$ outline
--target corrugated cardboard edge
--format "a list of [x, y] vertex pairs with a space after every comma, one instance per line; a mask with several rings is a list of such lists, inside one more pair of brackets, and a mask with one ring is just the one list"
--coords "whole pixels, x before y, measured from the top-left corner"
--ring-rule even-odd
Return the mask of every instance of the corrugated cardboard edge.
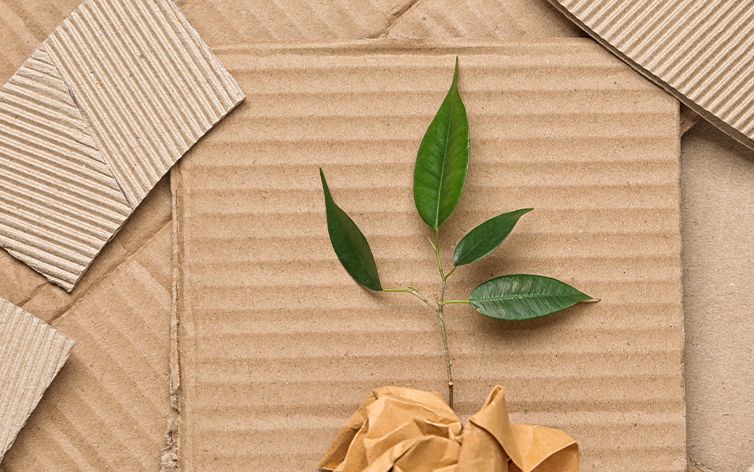
[[172, 304], [170, 332], [169, 385], [169, 390], [172, 414], [168, 421], [165, 439], [166, 443], [164, 448], [161, 452], [161, 472], [176, 472], [180, 471], [179, 462], [180, 438], [179, 433], [180, 429], [181, 383], [180, 373], [179, 334], [180, 321], [178, 308], [179, 300], [178, 294], [181, 286], [181, 264], [178, 244], [176, 236], [178, 229], [179, 221], [177, 217], [178, 199], [181, 192], [180, 185], [180, 164], [170, 171], [170, 177], [173, 233], [172, 242], [172, 272], [173, 276], [172, 293]]
[[[581, 28], [595, 40], [617, 57], [672, 95], [700, 116], [711, 123], [736, 140], [749, 148], [754, 149], [754, 141], [750, 138], [705, 109], [669, 84], [656, 76], [613, 46], [574, 15], [557, 0], [548, 0], [554, 6], [573, 22]], [[692, 124], [686, 130], [691, 128]]]
[[6, 324], [7, 333], [0, 332], [0, 339], [4, 339], [4, 345], [0, 346], [4, 359], [0, 359], [0, 387], [5, 391], [0, 391], [0, 412], [0, 431], [2, 443], [0, 447], [0, 461], [15, 440], [16, 436], [40, 401], [44, 392], [59, 372], [67, 360], [75, 342], [51, 326], [4, 299], [0, 299], [0, 327]]

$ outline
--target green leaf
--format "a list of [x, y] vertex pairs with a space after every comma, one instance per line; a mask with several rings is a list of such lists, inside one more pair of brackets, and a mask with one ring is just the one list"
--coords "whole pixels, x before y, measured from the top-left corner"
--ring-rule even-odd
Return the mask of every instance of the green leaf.
[[522, 209], [502, 214], [488, 220], [475, 228], [470, 232], [460, 241], [456, 247], [453, 258], [454, 265], [459, 266], [469, 264], [485, 257], [491, 253], [504, 241], [514, 228], [521, 216], [533, 210], [534, 209]]
[[565, 309], [581, 302], [594, 301], [591, 297], [560, 281], [547, 277], [532, 275], [517, 274], [498, 277], [483, 283], [473, 290], [469, 300], [473, 307], [483, 315], [501, 320], [523, 320], [546, 316]]
[[343, 266], [355, 281], [370, 290], [382, 291], [375, 260], [367, 240], [359, 228], [347, 214], [334, 202], [322, 169], [320, 169], [320, 173], [325, 199], [328, 229], [330, 240], [337, 256]]
[[466, 180], [469, 162], [469, 130], [466, 110], [458, 90], [458, 59], [456, 58], [455, 72], [451, 87], [436, 115], [429, 126], [420, 145], [417, 157], [414, 176], [414, 198], [416, 207], [423, 221], [436, 230], [450, 217], [460, 199]]

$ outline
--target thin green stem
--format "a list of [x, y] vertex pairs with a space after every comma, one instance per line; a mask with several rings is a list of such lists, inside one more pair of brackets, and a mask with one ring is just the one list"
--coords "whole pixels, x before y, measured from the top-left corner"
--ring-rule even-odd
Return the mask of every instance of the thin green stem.
[[448, 386], [448, 404], [453, 409], [454, 397], [454, 383], [452, 373], [452, 361], [449, 349], [449, 342], [446, 329], [444, 308], [445, 304], [445, 297], [448, 278], [452, 275], [455, 270], [455, 266], [450, 272], [446, 274], [442, 260], [440, 240], [440, 232], [438, 228], [436, 231], [436, 239], [433, 248], [435, 253], [437, 266], [441, 281], [440, 295], [437, 301], [438, 304], [437, 315], [442, 338]]
[[408, 287], [404, 288], [384, 289], [383, 288], [383, 292], [390, 293], [407, 293], [412, 295], [421, 301], [425, 304], [431, 309], [436, 312], [438, 308], [438, 306], [432, 304], [423, 293], [419, 290], [413, 287]]
[[469, 303], [469, 300], [445, 300], [448, 279], [453, 275], [457, 268], [455, 265], [451, 270], [446, 273], [444, 268], [440, 246], [440, 232], [438, 228], [435, 232], [435, 240], [428, 238], [434, 252], [437, 268], [441, 281], [441, 285], [439, 295], [435, 293], [435, 303], [432, 303], [419, 289], [412, 287], [383, 289], [383, 292], [390, 293], [407, 293], [412, 295], [418, 299], [430, 308], [436, 313], [442, 338], [448, 386], [448, 404], [453, 409], [454, 397], [454, 383], [452, 373], [452, 360], [450, 355], [449, 344], [445, 320], [444, 305], [451, 304]]
[[461, 300], [446, 300], [443, 302], [445, 305], [458, 304], [469, 304], [470, 302], [471, 301], [467, 299], [463, 299]]

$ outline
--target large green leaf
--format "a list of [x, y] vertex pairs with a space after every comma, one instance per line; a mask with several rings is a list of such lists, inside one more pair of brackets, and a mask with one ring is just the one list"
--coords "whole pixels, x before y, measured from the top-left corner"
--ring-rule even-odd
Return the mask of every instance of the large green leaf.
[[430, 226], [436, 230], [449, 218], [459, 201], [465, 184], [469, 162], [469, 130], [466, 110], [458, 90], [458, 59], [456, 59], [455, 73], [451, 87], [436, 115], [427, 129], [418, 151], [414, 176], [414, 198], [416, 207], [422, 219]]
[[329, 237], [336, 254], [343, 266], [356, 282], [371, 290], [382, 291], [375, 260], [367, 240], [359, 228], [347, 214], [334, 202], [322, 169], [319, 170], [324, 191]]
[[504, 241], [514, 228], [521, 216], [533, 210], [529, 208], [506, 213], [500, 215], [490, 219], [475, 228], [465, 236], [457, 245], [453, 257], [453, 261], [456, 266], [460, 266], [472, 263], [490, 254]]
[[469, 301], [482, 315], [503, 320], [523, 320], [546, 316], [570, 307], [578, 303], [593, 300], [591, 297], [560, 281], [547, 277], [532, 275], [517, 274], [499, 277], [483, 283], [473, 290]]

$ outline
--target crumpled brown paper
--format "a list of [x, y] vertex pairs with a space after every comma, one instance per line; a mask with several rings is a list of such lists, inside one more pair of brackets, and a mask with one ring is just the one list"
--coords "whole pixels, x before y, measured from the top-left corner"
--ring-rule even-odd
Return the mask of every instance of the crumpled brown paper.
[[475, 471], [496, 472], [579, 472], [579, 451], [576, 441], [560, 430], [538, 426], [514, 424], [509, 421], [503, 388], [497, 385], [489, 395], [482, 409], [472, 417], [464, 428], [455, 414], [439, 394], [398, 387], [385, 387], [375, 390], [370, 397], [357, 411], [337, 436], [319, 465], [321, 470], [339, 472], [467, 472]]

